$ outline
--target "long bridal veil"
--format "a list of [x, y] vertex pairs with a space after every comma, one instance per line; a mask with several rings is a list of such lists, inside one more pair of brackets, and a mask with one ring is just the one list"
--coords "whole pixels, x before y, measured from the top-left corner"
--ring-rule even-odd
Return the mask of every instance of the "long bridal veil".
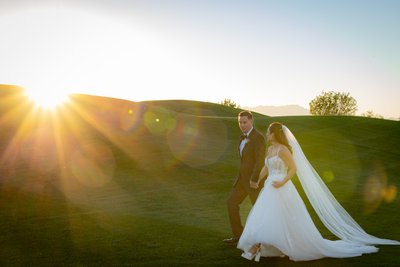
[[293, 156], [297, 169], [297, 175], [304, 190], [311, 204], [324, 225], [334, 234], [341, 239], [348, 242], [373, 245], [383, 244], [388, 245], [400, 245], [399, 241], [378, 238], [367, 233], [358, 224], [337, 201], [316, 171], [308, 161], [295, 137], [287, 127], [283, 125], [283, 130], [293, 151]]

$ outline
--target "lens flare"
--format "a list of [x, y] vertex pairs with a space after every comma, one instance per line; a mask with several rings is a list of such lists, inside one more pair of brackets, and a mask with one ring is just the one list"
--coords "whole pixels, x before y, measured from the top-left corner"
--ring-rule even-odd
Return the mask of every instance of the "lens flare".
[[322, 179], [323, 179], [325, 183], [330, 183], [334, 181], [335, 177], [334, 172], [330, 170], [327, 170], [322, 173]]
[[28, 163], [30, 169], [43, 174], [47, 173], [54, 169], [57, 164], [57, 147], [55, 143], [54, 134], [49, 128], [38, 128], [40, 129], [33, 130], [26, 133], [22, 140], [20, 149], [21, 155], [23, 160]]
[[71, 172], [76, 179], [84, 185], [91, 187], [101, 187], [105, 185], [110, 182], [113, 178], [116, 164], [114, 156], [110, 148], [106, 145], [100, 142], [91, 142], [93, 143], [88, 143], [81, 146], [77, 147], [73, 153], [69, 166]]
[[391, 203], [396, 199], [397, 193], [397, 187], [393, 185], [388, 185], [388, 178], [385, 171], [383, 166], [379, 162], [375, 162], [373, 166], [374, 166], [374, 174], [368, 177], [365, 182], [363, 190], [364, 210], [364, 214], [369, 214], [373, 212], [381, 206], [382, 202]]
[[119, 120], [120, 124], [119, 126], [121, 130], [126, 131], [130, 131], [134, 129], [139, 126], [141, 115], [142, 117], [142, 106], [140, 105], [127, 105], [122, 108], [121, 109], [119, 116]]
[[383, 193], [383, 200], [387, 203], [391, 203], [396, 199], [397, 193], [397, 187], [393, 185], [389, 185], [391, 186], [386, 187]]
[[[222, 120], [218, 118], [211, 119], [208, 116], [206, 120], [201, 116], [196, 116], [180, 115], [177, 119], [177, 124], [174, 130], [167, 135], [167, 139], [170, 150], [177, 162], [182, 162], [192, 167], [204, 166], [215, 163], [225, 152], [228, 146], [227, 133], [226, 127]], [[172, 168], [175, 163], [171, 163], [170, 168]]]
[[175, 115], [171, 113], [161, 109], [156, 109], [158, 110], [153, 110], [147, 111], [144, 115], [144, 123], [147, 128], [152, 134], [157, 135], [163, 135], [167, 134], [174, 129], [175, 129], [176, 125], [176, 120], [174, 116]]

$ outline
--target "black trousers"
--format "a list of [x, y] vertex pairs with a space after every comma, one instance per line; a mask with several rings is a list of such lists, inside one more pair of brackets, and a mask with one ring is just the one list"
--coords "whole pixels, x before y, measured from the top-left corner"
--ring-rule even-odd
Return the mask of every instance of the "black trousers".
[[243, 227], [240, 216], [240, 205], [248, 195], [253, 206], [254, 205], [261, 189], [262, 188], [254, 189], [248, 188], [239, 182], [237, 182], [232, 189], [229, 196], [227, 200], [227, 206], [229, 217], [231, 227], [234, 238], [240, 238], [243, 231]]

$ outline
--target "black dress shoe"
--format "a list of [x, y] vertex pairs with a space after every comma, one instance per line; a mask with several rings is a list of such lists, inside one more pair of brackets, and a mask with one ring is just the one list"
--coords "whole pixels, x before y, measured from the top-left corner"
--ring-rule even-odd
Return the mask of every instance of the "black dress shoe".
[[236, 244], [238, 242], [239, 238], [231, 237], [232, 238], [224, 239], [223, 241], [224, 243], [231, 244]]

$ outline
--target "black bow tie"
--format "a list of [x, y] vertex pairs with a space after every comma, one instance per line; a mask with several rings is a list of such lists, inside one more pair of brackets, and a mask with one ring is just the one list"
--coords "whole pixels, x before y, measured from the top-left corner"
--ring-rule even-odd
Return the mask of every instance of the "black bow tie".
[[243, 140], [247, 138], [247, 134], [242, 134], [241, 136], [241, 140]]

